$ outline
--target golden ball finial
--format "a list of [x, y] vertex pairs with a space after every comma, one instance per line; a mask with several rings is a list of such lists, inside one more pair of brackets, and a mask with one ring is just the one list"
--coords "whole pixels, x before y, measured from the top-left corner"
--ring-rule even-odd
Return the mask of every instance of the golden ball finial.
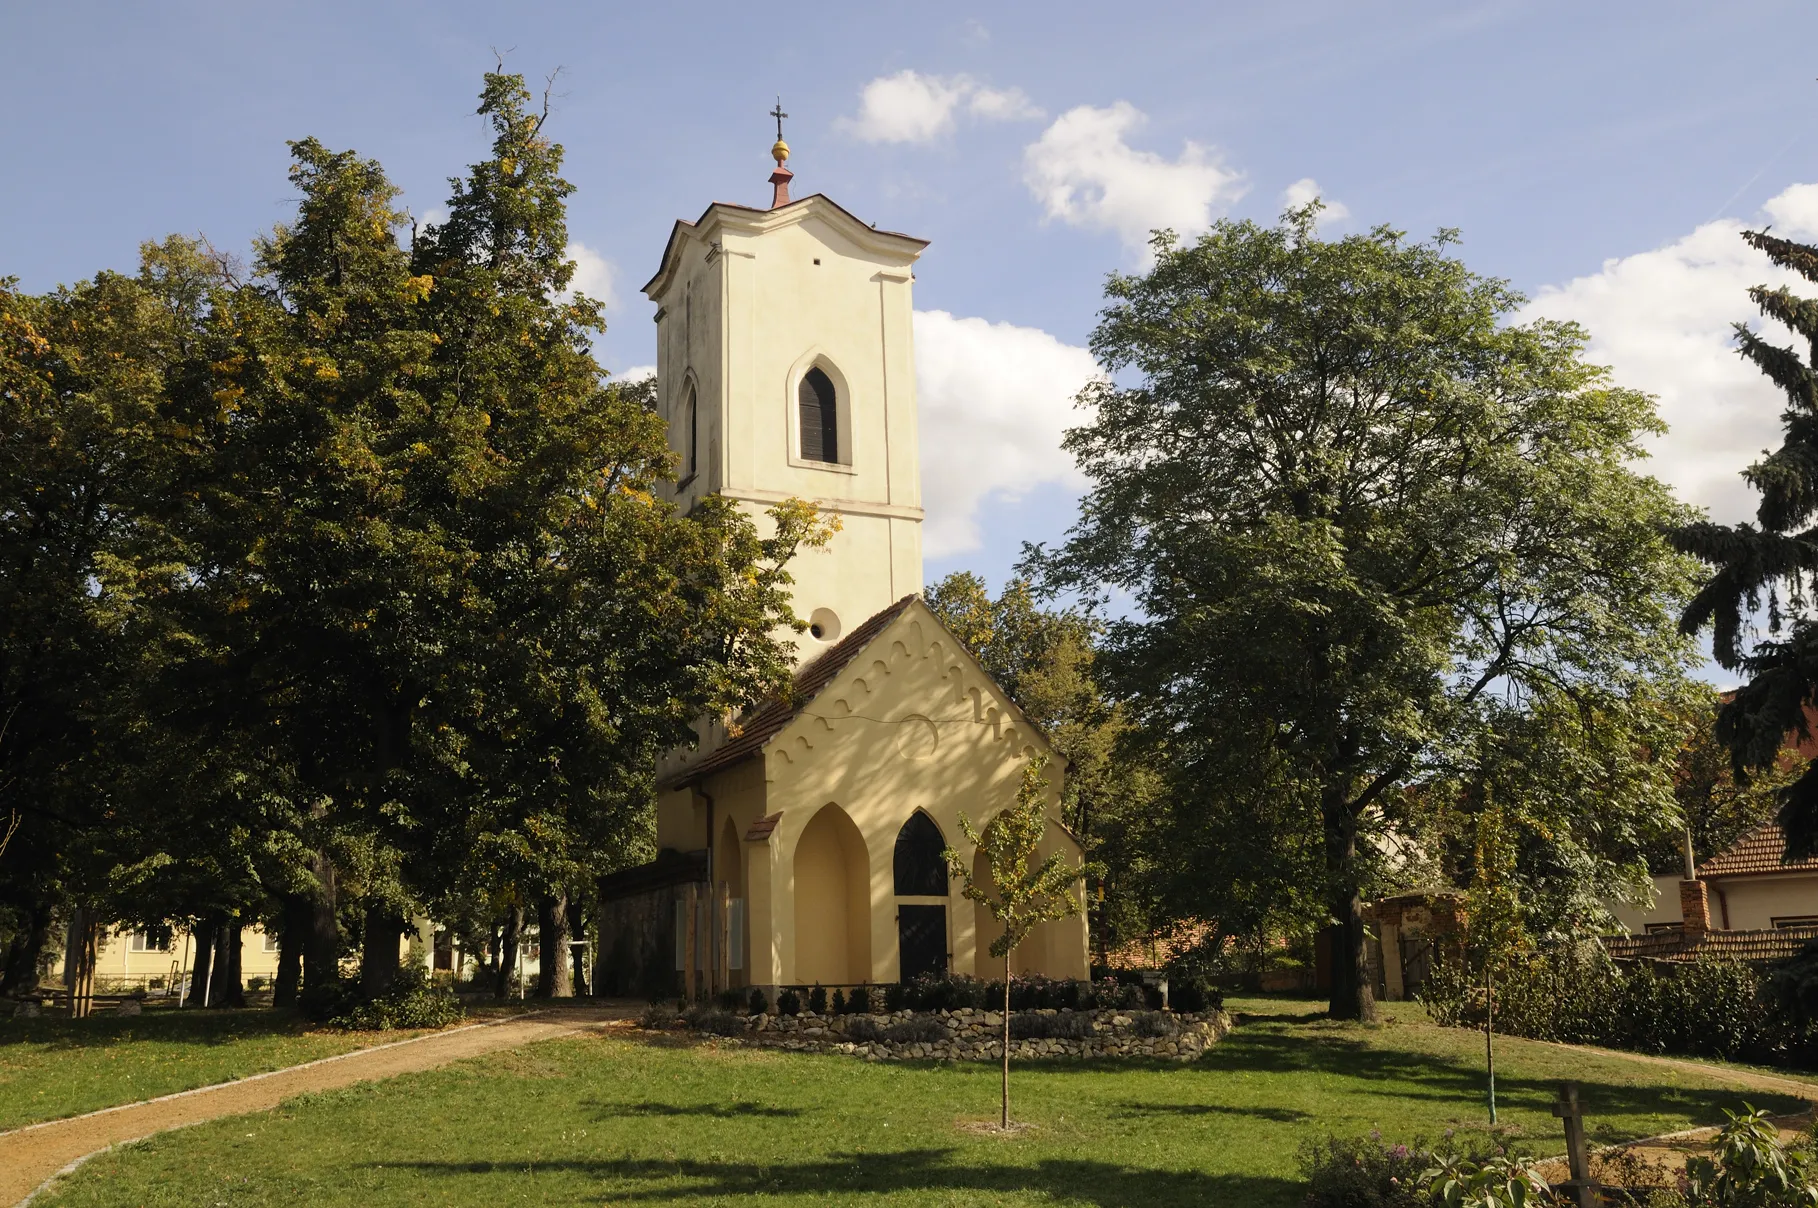
[[790, 148], [786, 142], [779, 138], [770, 151], [776, 163], [780, 166], [786, 161], [790, 153]]

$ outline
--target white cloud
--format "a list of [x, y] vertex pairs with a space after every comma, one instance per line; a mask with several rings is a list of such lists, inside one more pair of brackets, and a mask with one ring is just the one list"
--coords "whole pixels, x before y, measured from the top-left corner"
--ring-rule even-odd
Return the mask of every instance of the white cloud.
[[1059, 483], [1076, 487], [1084, 485], [1071, 457], [1059, 447], [1064, 430], [1087, 419], [1074, 406], [1075, 395], [1099, 372], [1089, 350], [1065, 344], [1044, 331], [935, 311], [916, 311], [914, 335], [919, 401], [925, 556], [934, 559], [979, 547], [983, 515], [994, 497], [1013, 499], [1042, 484]]
[[1339, 222], [1350, 217], [1350, 211], [1343, 203], [1323, 195], [1317, 181], [1311, 177], [1305, 177], [1289, 185], [1282, 195], [1283, 209], [1298, 209], [1317, 199], [1323, 202], [1323, 209], [1318, 220], [1321, 226], [1330, 223]]
[[1020, 89], [997, 90], [982, 86], [965, 75], [946, 77], [928, 75], [906, 69], [895, 74], [872, 79], [861, 91], [858, 117], [837, 119], [836, 127], [866, 142], [926, 143], [951, 132], [962, 105], [975, 119], [1001, 121], [1041, 117], [1042, 113]]
[[968, 109], [975, 116], [983, 120], [994, 121], [1028, 120], [1043, 117], [1045, 113], [1036, 106], [1022, 89], [1013, 87], [1005, 90], [977, 87], [972, 91], [968, 100]]
[[583, 294], [607, 307], [615, 306], [614, 288], [616, 276], [616, 267], [599, 252], [578, 241], [570, 241], [567, 248], [568, 257], [575, 263], [575, 271], [570, 283], [570, 292]]
[[[1784, 397], [1759, 371], [1736, 354], [1731, 323], [1746, 320], [1775, 342], [1791, 342], [1791, 332], [1763, 319], [1744, 291], [1756, 284], [1794, 284], [1796, 278], [1741, 241], [1742, 222], [1727, 218], [1709, 222], [1664, 247], [1605, 262], [1598, 272], [1540, 292], [1520, 316], [1568, 319], [1584, 325], [1591, 335], [1589, 359], [1611, 366], [1617, 383], [1653, 392], [1671, 432], [1651, 442], [1652, 458], [1643, 468], [1673, 485], [1683, 500], [1708, 508], [1714, 521], [1730, 523], [1752, 518], [1758, 498], [1737, 475], [1765, 449], [1778, 446]], [[1803, 239], [1818, 235], [1818, 185], [1804, 184], [1788, 188], [1762, 207], [1777, 232]]]
[[1205, 231], [1223, 209], [1245, 193], [1241, 174], [1224, 166], [1212, 149], [1188, 140], [1177, 160], [1131, 147], [1126, 138], [1148, 119], [1129, 102], [1120, 101], [1107, 108], [1079, 106], [1061, 115], [1024, 154], [1024, 181], [1049, 218], [1085, 228], [1112, 230], [1133, 250], [1145, 255], [1151, 231], [1166, 227], [1188, 236]]
[[616, 375], [617, 380], [628, 384], [655, 377], [657, 372], [656, 365], [635, 365], [620, 371]]

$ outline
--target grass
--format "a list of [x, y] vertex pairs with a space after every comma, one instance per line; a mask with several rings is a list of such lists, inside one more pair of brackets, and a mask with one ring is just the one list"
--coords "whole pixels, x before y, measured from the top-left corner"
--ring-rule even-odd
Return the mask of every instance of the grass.
[[[431, 1072], [295, 1100], [276, 1111], [187, 1129], [95, 1158], [37, 1204], [44, 1205], [418, 1205], [1063, 1205], [1102, 1208], [1238, 1205], [1289, 1208], [1300, 1200], [1295, 1151], [1311, 1138], [1377, 1129], [1397, 1140], [1482, 1125], [1481, 1043], [1471, 1034], [1437, 1029], [1411, 1012], [1374, 1028], [1330, 1023], [1281, 1000], [1244, 1001], [1255, 1016], [1199, 1063], [1028, 1063], [1013, 1072], [1013, 1115], [1035, 1127], [1011, 1140], [967, 1131], [964, 1124], [995, 1117], [998, 1073], [991, 1065], [869, 1064], [849, 1058], [608, 1037], [557, 1040]], [[1560, 1078], [1578, 1079], [1595, 1139], [1606, 1142], [1711, 1122], [1744, 1097], [1703, 1072], [1508, 1039], [1498, 1046], [1502, 1115], [1542, 1154], [1562, 1148], [1549, 1108]], [[1793, 1101], [1750, 1093], [1756, 1104], [1786, 1111]]]
[[408, 1035], [312, 1031], [294, 1013], [274, 1011], [150, 1010], [134, 1018], [105, 1013], [81, 1021], [55, 1017], [0, 1020], [0, 1130], [131, 1102], [310, 1061]]

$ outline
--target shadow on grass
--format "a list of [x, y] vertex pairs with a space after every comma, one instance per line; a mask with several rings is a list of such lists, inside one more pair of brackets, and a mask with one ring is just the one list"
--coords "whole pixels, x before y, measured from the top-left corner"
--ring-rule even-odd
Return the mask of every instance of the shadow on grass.
[[88, 1049], [141, 1041], [202, 1045], [226, 1044], [258, 1037], [303, 1035], [309, 1027], [297, 1011], [253, 1007], [244, 1010], [174, 1009], [152, 1010], [138, 1016], [120, 1016], [110, 1012], [78, 1020], [54, 1017], [0, 1021], [0, 1050], [11, 1045], [41, 1045], [54, 1051]]
[[1151, 1116], [1193, 1117], [1198, 1116], [1241, 1116], [1287, 1124], [1302, 1123], [1316, 1118], [1310, 1113], [1296, 1109], [1259, 1106], [1247, 1107], [1221, 1104], [1125, 1102], [1117, 1105], [1119, 1115], [1128, 1118]]
[[[690, 1160], [561, 1160], [536, 1162], [538, 1172], [567, 1170], [610, 1185], [610, 1202], [689, 1202], [710, 1197], [802, 1196], [818, 1199], [842, 1194], [935, 1191], [975, 1194], [1033, 1192], [1061, 1202], [1091, 1204], [1101, 1208], [1166, 1208], [1225, 1203], [1256, 1208], [1295, 1204], [1304, 1191], [1295, 1181], [1280, 1178], [1132, 1168], [1106, 1162], [1072, 1159], [1040, 1160], [1027, 1165], [968, 1161], [969, 1154], [951, 1148], [872, 1153], [839, 1153], [818, 1161], [768, 1164]], [[507, 1162], [385, 1162], [386, 1169], [402, 1167], [429, 1175], [453, 1178], [492, 1175], [519, 1177], [525, 1168], [520, 1160]]]
[[721, 1119], [750, 1118], [793, 1118], [802, 1116], [805, 1112], [801, 1108], [778, 1107], [743, 1101], [726, 1104], [681, 1105], [647, 1102], [632, 1104], [611, 1104], [592, 1101], [581, 1105], [595, 1111], [600, 1118], [626, 1117], [679, 1117], [694, 1116]]

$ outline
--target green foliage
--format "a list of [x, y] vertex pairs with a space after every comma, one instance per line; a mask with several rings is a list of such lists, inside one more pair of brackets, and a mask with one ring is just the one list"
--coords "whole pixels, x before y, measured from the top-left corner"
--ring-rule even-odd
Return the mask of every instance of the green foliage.
[[1537, 1172], [1512, 1156], [1499, 1153], [1477, 1160], [1452, 1154], [1439, 1155], [1432, 1166], [1421, 1174], [1420, 1181], [1435, 1204], [1448, 1208], [1522, 1208], [1529, 1203], [1549, 1205], [1560, 1201]]
[[963, 882], [962, 896], [987, 908], [1002, 930], [989, 947], [990, 955], [1006, 960], [1035, 925], [1077, 915], [1083, 907], [1073, 891], [1088, 870], [1083, 866], [1069, 866], [1061, 852], [1053, 852], [1036, 864], [1035, 857], [1047, 831], [1050, 797], [1042, 758], [1033, 758], [1025, 768], [1015, 804], [993, 816], [981, 833], [963, 813], [959, 823], [967, 841], [986, 856], [990, 875], [989, 884], [975, 883], [972, 863], [951, 848], [942, 853], [953, 877]]
[[1377, 1132], [1365, 1137], [1329, 1137], [1303, 1142], [1296, 1159], [1307, 1187], [1304, 1208], [1432, 1208], [1420, 1178], [1431, 1166], [1433, 1154], [1419, 1144], [1386, 1144]]
[[[1509, 322], [1522, 300], [1505, 283], [1476, 276], [1450, 253], [1451, 234], [1417, 243], [1386, 227], [1336, 240], [1319, 239], [1310, 207], [1269, 228], [1228, 220], [1191, 245], [1158, 234], [1152, 271], [1114, 278], [1092, 349], [1110, 375], [1082, 395], [1094, 418], [1065, 441], [1092, 485], [1064, 546], [1033, 552], [1026, 565], [1044, 591], [1128, 594], [1135, 607], [1107, 623], [1099, 661], [1105, 681], [1179, 768], [1180, 854], [1214, 850], [1226, 835], [1246, 850], [1283, 852], [1254, 881], [1253, 918], [1312, 894], [1343, 931], [1332, 1006], [1341, 1016], [1369, 1013], [1360, 900], [1375, 872], [1370, 837], [1390, 828], [1397, 796], [1445, 764], [1480, 722], [1480, 704], [1499, 695], [1613, 693], [1681, 676], [1691, 650], [1673, 627], [1692, 569], [1660, 536], [1687, 516], [1662, 484], [1634, 473], [1642, 438], [1660, 428], [1648, 396], [1618, 387], [1582, 358], [1586, 334], [1569, 324]], [[1216, 830], [1194, 824], [1203, 811], [1220, 820]], [[1196, 916], [1223, 919], [1214, 901]]]
[[1025, 1011], [1012, 1014], [1009, 1021], [1011, 1039], [1060, 1039], [1081, 1040], [1090, 1037], [1094, 1031], [1094, 1021], [1089, 1013], [1070, 1010], [1060, 1010], [1051, 1014], [1040, 1011]]
[[696, 1005], [684, 1011], [681, 1017], [691, 1029], [713, 1035], [724, 1036], [742, 1035], [746, 1030], [743, 1018], [733, 1012], [718, 1006]]
[[[1802, 1068], [1818, 1068], [1818, 1025], [1777, 995], [1774, 977], [1735, 961], [1709, 957], [1658, 968], [1652, 964], [1616, 965], [1595, 942], [1542, 949], [1511, 960], [1497, 977], [1496, 1028], [1505, 1034], [1566, 1043], [1599, 1045], [1651, 1053], [1709, 1057]], [[1436, 1022], [1446, 1026], [1483, 1028], [1485, 1003], [1481, 978], [1454, 963], [1440, 962], [1421, 992]]]
[[769, 1000], [762, 989], [754, 987], [750, 992], [747, 1002], [747, 1013], [754, 1016], [767, 1014], [770, 1008]]
[[[1818, 501], [1818, 374], [1798, 348], [1776, 346], [1741, 323], [1736, 325], [1739, 352], [1786, 394], [1782, 445], [1745, 470], [1744, 478], [1761, 493], [1756, 522], [1723, 527], [1701, 519], [1678, 528], [1674, 542], [1709, 566], [1709, 577], [1683, 611], [1682, 629], [1689, 634], [1711, 627], [1713, 659], [1747, 680], [1719, 710], [1716, 737], [1729, 751], [1736, 780], [1779, 768], [1786, 735], [1810, 736], [1806, 707], [1818, 685], [1812, 662], [1818, 631], [1811, 608], [1813, 586], [1818, 583], [1818, 548], [1811, 540], [1810, 526]], [[1810, 765], [1781, 793], [1779, 820], [1787, 835], [1789, 859], [1818, 853], [1818, 765]], [[1748, 293], [1763, 315], [1788, 327], [1809, 346], [1818, 335], [1818, 309], [1789, 290], [1755, 286]], [[1818, 282], [1818, 249], [1762, 232], [1744, 232], [1742, 238], [1777, 266]], [[1765, 612], [1765, 633], [1755, 626]]]
[[1715, 1208], [1811, 1208], [1818, 1203], [1818, 1165], [1809, 1147], [1790, 1148], [1780, 1143], [1779, 1130], [1765, 1111], [1758, 1111], [1745, 1104], [1742, 1112], [1726, 1112], [1730, 1121], [1718, 1132], [1709, 1155], [1691, 1156], [1686, 1162], [1684, 1194], [1686, 1204]]
[[826, 989], [817, 983], [810, 990], [807, 1001], [807, 1008], [810, 1013], [818, 1015], [824, 1015], [828, 1013], [828, 997]]
[[424, 968], [412, 965], [400, 968], [391, 988], [385, 994], [369, 999], [354, 1001], [327, 1020], [330, 1026], [347, 1030], [437, 1029], [456, 1022], [464, 1017], [464, 1011], [451, 990], [436, 983]]
[[801, 997], [795, 989], [785, 989], [779, 993], [777, 1001], [777, 1010], [779, 1015], [799, 1015], [802, 1010], [802, 1002]]

